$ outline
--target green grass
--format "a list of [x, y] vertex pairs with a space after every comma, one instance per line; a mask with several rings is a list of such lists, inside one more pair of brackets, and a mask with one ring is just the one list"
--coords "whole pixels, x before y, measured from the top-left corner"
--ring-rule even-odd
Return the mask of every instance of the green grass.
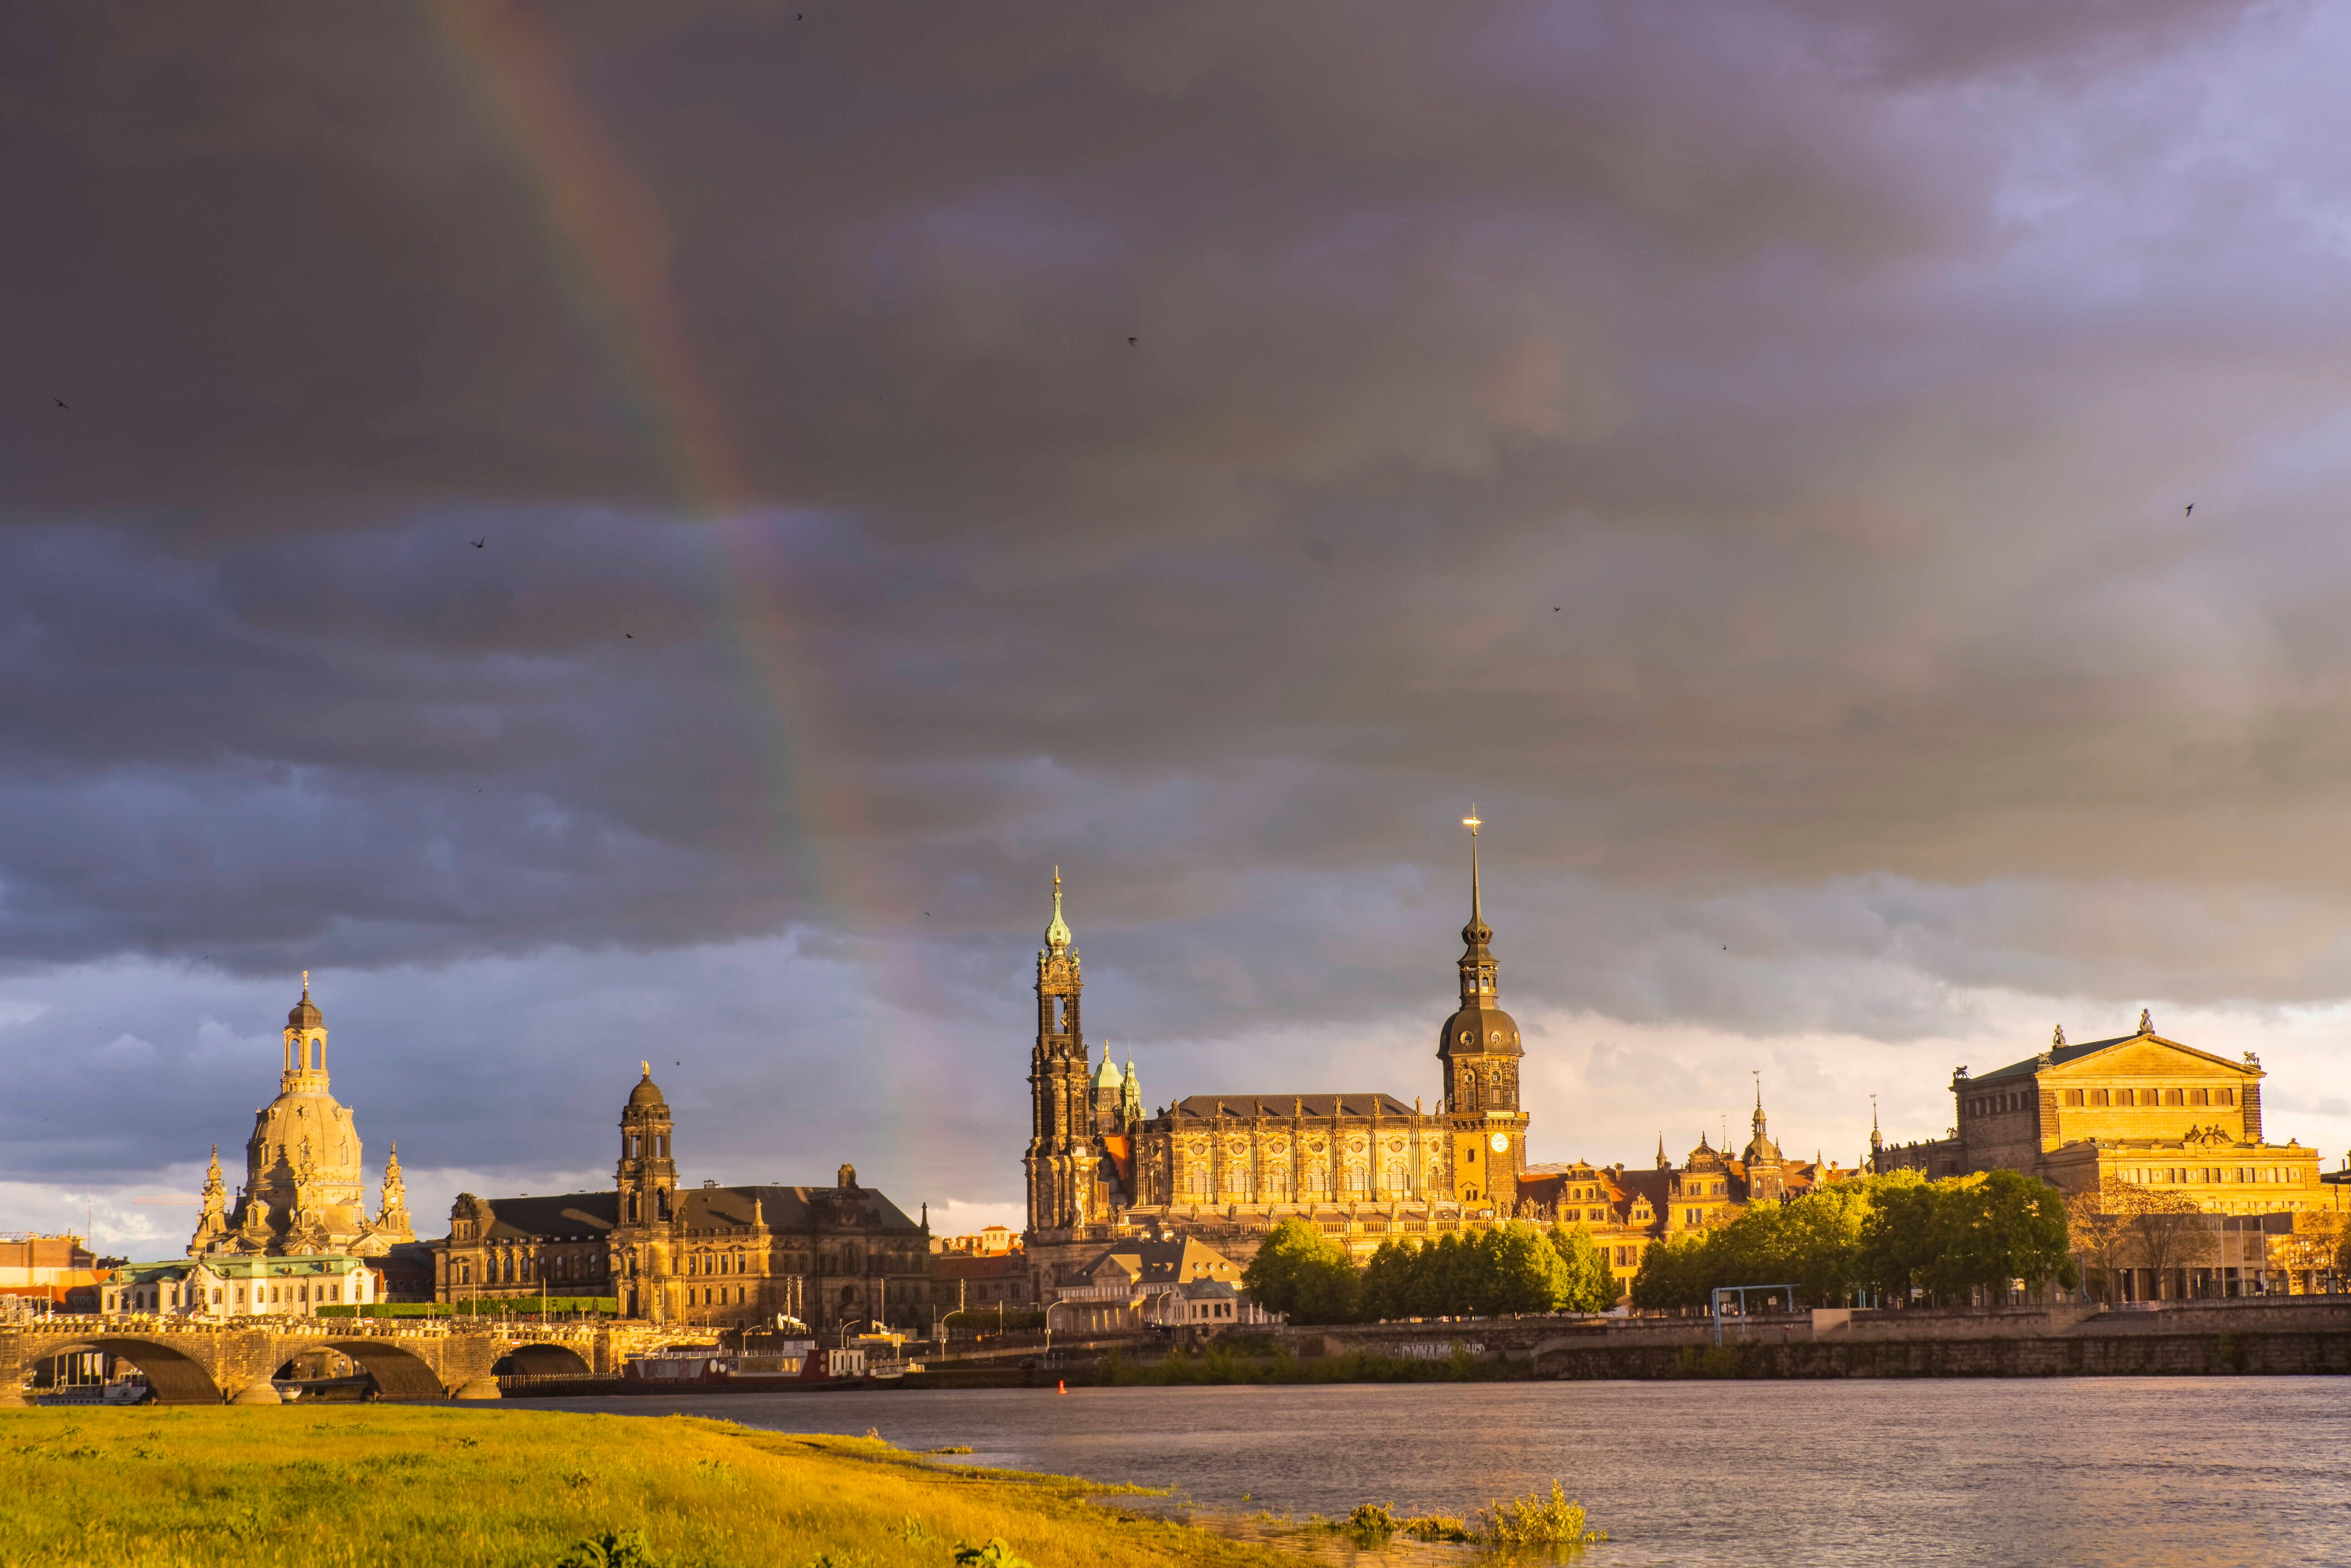
[[1177, 1523], [1108, 1511], [1083, 1499], [1134, 1489], [925, 1461], [874, 1439], [778, 1435], [709, 1419], [425, 1407], [423, 1406], [0, 1409], [0, 1568], [111, 1563], [162, 1568], [234, 1564], [240, 1568], [546, 1568], [565, 1561], [599, 1562], [582, 1542], [643, 1542], [642, 1554], [610, 1559], [666, 1568], [797, 1568], [826, 1559], [843, 1568], [948, 1568], [960, 1546], [983, 1549], [995, 1539], [1037, 1567], [1207, 1564], [1236, 1568], [1294, 1568], [1309, 1560], [1273, 1547], [1232, 1542]]

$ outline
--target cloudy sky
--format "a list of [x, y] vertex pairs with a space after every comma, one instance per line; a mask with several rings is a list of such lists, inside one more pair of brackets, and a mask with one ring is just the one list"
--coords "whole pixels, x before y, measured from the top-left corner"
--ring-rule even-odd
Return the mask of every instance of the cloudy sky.
[[2267, 1064], [2269, 1127], [2342, 1158], [2351, 1127], [2351, 15], [2311, 5], [2155, 1], [1259, 6], [491, 5], [14, 8], [0, 36], [0, 1228], [79, 1226], [133, 1253], [177, 1249], [206, 1149], [241, 1146], [307, 967], [374, 1168], [396, 1138], [422, 1218], [458, 1191], [546, 1191], [607, 1179], [619, 1103], [646, 1059], [677, 1107], [686, 1180], [826, 1180], [842, 1159], [944, 1228], [1018, 1216], [1033, 958], [1059, 864], [1088, 969], [1090, 1029], [1137, 1061], [1146, 1096], [1365, 1089], [1429, 1095], [1467, 896], [1461, 816], [1479, 808], [1505, 999], [1527, 1029], [1535, 1157], [1641, 1160], [1740, 1120], [1758, 1078], [1787, 1144], [1851, 1160], [1877, 1103], [1892, 1135], [1942, 1131], [1950, 1075], [2155, 1018], [2167, 1035]]

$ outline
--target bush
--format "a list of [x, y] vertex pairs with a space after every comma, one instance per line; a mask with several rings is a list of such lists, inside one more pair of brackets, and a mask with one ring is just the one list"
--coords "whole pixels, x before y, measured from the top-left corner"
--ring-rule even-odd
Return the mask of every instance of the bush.
[[1591, 1528], [1583, 1506], [1566, 1499], [1561, 1483], [1554, 1479], [1548, 1500], [1539, 1494], [1505, 1502], [1498, 1500], [1480, 1511], [1481, 1537], [1490, 1543], [1502, 1546], [1538, 1545], [1581, 1547], [1607, 1540], [1605, 1532]]

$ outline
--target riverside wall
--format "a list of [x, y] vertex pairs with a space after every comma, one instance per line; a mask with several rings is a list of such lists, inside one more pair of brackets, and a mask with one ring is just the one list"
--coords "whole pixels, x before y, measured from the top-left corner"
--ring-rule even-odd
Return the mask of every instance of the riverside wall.
[[1434, 1361], [1458, 1354], [1523, 1364], [1528, 1376], [1574, 1380], [1703, 1377], [1949, 1377], [2351, 1374], [2351, 1297], [2301, 1297], [2166, 1303], [2154, 1311], [2071, 1305], [1944, 1311], [1821, 1311], [1725, 1319], [1719, 1334], [1708, 1318], [1583, 1319], [1536, 1316], [1283, 1331], [1284, 1346], [1301, 1356], [1364, 1354]]

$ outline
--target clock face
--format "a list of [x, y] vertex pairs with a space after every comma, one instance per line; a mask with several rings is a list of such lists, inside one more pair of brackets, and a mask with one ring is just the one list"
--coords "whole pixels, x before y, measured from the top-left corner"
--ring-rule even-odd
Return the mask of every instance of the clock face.
[[1489, 1145], [1495, 1153], [1506, 1153], [1510, 1145], [1507, 1134], [1496, 1133], [1489, 1136]]

